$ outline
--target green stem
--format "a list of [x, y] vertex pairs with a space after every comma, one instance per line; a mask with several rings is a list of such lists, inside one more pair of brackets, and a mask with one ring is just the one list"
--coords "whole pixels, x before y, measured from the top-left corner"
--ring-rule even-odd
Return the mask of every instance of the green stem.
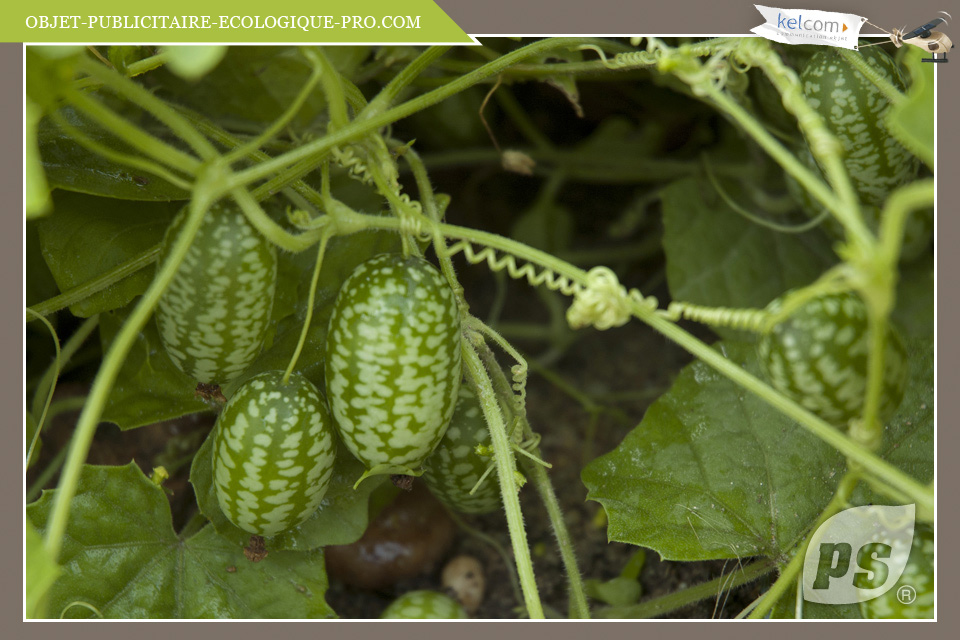
[[302, 329], [297, 345], [284, 374], [283, 383], [287, 384], [301, 353], [306, 340], [313, 314], [315, 297], [317, 285], [327, 245], [330, 238], [330, 234], [326, 234], [322, 236], [319, 245], [318, 254], [316, 259], [309, 292], [305, 317]]
[[[810, 534], [795, 548], [793, 556], [769, 590], [762, 596], [748, 616], [752, 619], [759, 619], [765, 617], [768, 613], [785, 594], [793, 584], [803, 567], [807, 548], [810, 540]], [[849, 498], [858, 481], [856, 475], [848, 472], [841, 480], [833, 497], [809, 531], [812, 535], [828, 519], [847, 506]]]
[[890, 81], [874, 67], [867, 62], [862, 52], [840, 48], [834, 49], [853, 67], [868, 79], [887, 99], [893, 105], [901, 104], [906, 100], [906, 96]]
[[[94, 294], [107, 288], [155, 262], [160, 252], [161, 245], [157, 244], [96, 278], [33, 306], [29, 309], [40, 316], [47, 316], [69, 306], [86, 299]], [[37, 318], [27, 313], [26, 322], [29, 322]]]
[[519, 500], [516, 473], [516, 462], [498, 401], [490, 379], [471, 341], [472, 336], [464, 336], [462, 351], [467, 371], [474, 384], [490, 433], [506, 517], [518, 573], [529, 618], [543, 618], [544, 614], [537, 588]]
[[569, 591], [569, 618], [590, 619], [590, 611], [585, 594], [581, 575], [577, 564], [573, 543], [565, 523], [559, 503], [547, 473], [545, 469], [539, 464], [531, 462], [522, 464], [527, 475], [532, 481], [546, 508], [562, 559], [568, 579]]
[[60, 469], [65, 459], [68, 451], [68, 447], [64, 447], [59, 450], [55, 456], [38, 476], [28, 489], [25, 499], [26, 503], [33, 502], [42, 492], [43, 487], [53, 478]]
[[172, 279], [184, 258], [201, 224], [205, 211], [209, 208], [212, 198], [206, 193], [198, 193], [193, 200], [181, 231], [172, 246], [168, 257], [158, 271], [151, 285], [143, 295], [112, 343], [93, 382], [87, 402], [79, 418], [53, 506], [45, 538], [45, 545], [50, 556], [55, 559], [59, 557], [72, 500], [75, 495], [80, 474], [88, 453], [90, 445], [112, 387], [129, 351], [152, 313], [161, 295]]
[[163, 123], [175, 134], [190, 145], [199, 156], [205, 160], [210, 160], [219, 156], [215, 147], [172, 107], [157, 97], [151, 92], [130, 79], [92, 60], [84, 59], [79, 64], [79, 69], [96, 79], [119, 96], [124, 98], [144, 109]]
[[859, 243], [868, 244], [872, 242], [872, 236], [859, 212], [859, 204], [838, 154], [831, 153], [820, 158], [833, 186], [837, 191], [836, 195], [771, 134], [748, 112], [730, 96], [716, 89], [710, 89], [708, 93], [715, 105], [728, 114], [779, 164], [833, 214], [845, 228]]
[[194, 177], [200, 169], [200, 162], [193, 156], [182, 151], [143, 131], [100, 103], [100, 101], [80, 92], [71, 90], [65, 93], [67, 100], [86, 116], [118, 138], [132, 147], [163, 164], [176, 169]]
[[447, 46], [433, 46], [427, 49], [411, 62], [402, 70], [386, 85], [380, 91], [377, 95], [357, 117], [358, 120], [371, 118], [381, 113], [390, 107], [400, 94], [406, 88], [435, 61], [446, 53], [451, 48]]
[[383, 127], [440, 102], [460, 92], [524, 59], [552, 50], [582, 43], [584, 38], [557, 38], [535, 42], [503, 56], [433, 91], [426, 93], [372, 117], [353, 121], [347, 126], [268, 161], [235, 174], [232, 178], [232, 186], [247, 184], [266, 178], [301, 160], [309, 158], [315, 160], [335, 147], [360, 138]]
[[657, 617], [679, 610], [709, 598], [719, 598], [725, 590], [731, 590], [758, 579], [774, 570], [776, 565], [768, 560], [759, 560], [739, 569], [731, 574], [721, 576], [709, 581], [634, 605], [602, 608], [594, 613], [597, 618], [618, 618], [641, 619]]
[[[40, 410], [41, 397], [47, 393], [46, 389], [50, 388], [51, 398], [56, 380], [67, 364], [98, 325], [99, 315], [94, 315], [84, 321], [62, 347], [58, 347], [58, 359], [45, 372], [36, 390], [31, 409], [35, 417]], [[44, 422], [41, 418], [38, 424], [38, 432], [42, 429]], [[50, 399], [45, 401], [49, 405]]]

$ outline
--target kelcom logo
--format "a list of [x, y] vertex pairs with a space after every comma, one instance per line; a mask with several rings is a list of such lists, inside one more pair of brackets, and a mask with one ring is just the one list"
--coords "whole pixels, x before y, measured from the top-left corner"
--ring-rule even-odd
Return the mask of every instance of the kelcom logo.
[[832, 33], [841, 33], [847, 31], [848, 27], [846, 24], [838, 21], [827, 21], [816, 19], [810, 19], [804, 20], [802, 14], [798, 15], [795, 19], [778, 11], [778, 20], [777, 27], [783, 29]]
[[804, 559], [803, 582], [803, 595], [805, 600], [826, 604], [850, 604], [867, 601], [882, 595], [894, 586], [902, 575], [907, 564], [914, 536], [915, 505], [899, 506], [867, 506], [848, 509], [830, 518], [814, 533]]

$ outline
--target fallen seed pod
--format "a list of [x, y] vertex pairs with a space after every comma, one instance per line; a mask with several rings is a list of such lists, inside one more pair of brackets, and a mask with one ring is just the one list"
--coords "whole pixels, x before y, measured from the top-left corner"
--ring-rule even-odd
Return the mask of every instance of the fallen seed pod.
[[476, 612], [483, 600], [485, 588], [485, 580], [482, 566], [476, 558], [466, 555], [460, 555], [451, 560], [443, 569], [441, 577], [442, 585], [456, 594], [457, 599], [470, 615]]

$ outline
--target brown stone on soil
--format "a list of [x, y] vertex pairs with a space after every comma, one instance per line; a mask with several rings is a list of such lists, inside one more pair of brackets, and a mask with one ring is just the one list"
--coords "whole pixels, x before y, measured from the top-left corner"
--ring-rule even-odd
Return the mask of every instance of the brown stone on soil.
[[450, 548], [455, 535], [455, 525], [443, 506], [432, 496], [422, 483], [416, 482], [410, 492], [402, 492], [372, 521], [361, 539], [353, 544], [325, 547], [327, 572], [330, 577], [350, 586], [374, 590], [384, 589], [401, 580], [431, 571]]
[[265, 544], [264, 538], [258, 535], [251, 535], [248, 546], [243, 549], [243, 553], [248, 560], [255, 563], [261, 561], [267, 557], [268, 553]]

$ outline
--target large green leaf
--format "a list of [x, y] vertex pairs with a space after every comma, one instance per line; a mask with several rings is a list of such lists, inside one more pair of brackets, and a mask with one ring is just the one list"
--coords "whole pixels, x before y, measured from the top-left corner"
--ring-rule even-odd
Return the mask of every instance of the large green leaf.
[[[155, 321], [151, 318], [138, 336], [129, 352], [108, 399], [103, 414], [103, 420], [115, 423], [123, 430], [130, 429], [210, 409], [207, 404], [195, 397], [196, 382], [177, 369], [164, 350]], [[102, 313], [100, 320], [100, 334], [105, 354], [128, 316], [130, 309]]]
[[934, 166], [934, 68], [938, 65], [924, 64], [920, 61], [926, 55], [915, 47], [910, 47], [903, 59], [911, 78], [906, 100], [890, 109], [886, 117], [886, 124], [890, 133], [932, 170]]
[[[169, 504], [163, 489], [148, 480], [134, 463], [121, 467], [84, 466], [71, 509], [61, 554], [63, 574], [49, 591], [49, 614], [86, 617], [94, 615], [88, 608], [69, 605], [78, 601], [92, 606], [109, 618], [322, 618], [334, 615], [324, 598], [327, 587], [323, 550], [300, 552], [270, 551], [266, 558], [256, 564], [246, 559], [240, 548], [217, 535], [210, 526], [185, 539], [173, 531]], [[27, 507], [27, 516], [41, 533], [47, 528], [56, 492], [47, 490], [39, 500]]]
[[61, 573], [61, 569], [46, 551], [41, 538], [36, 529], [29, 520], [25, 520], [26, 565], [25, 580], [25, 617], [30, 618], [42, 618], [47, 616], [46, 596], [51, 586]]
[[[830, 499], [846, 465], [841, 455], [755, 396], [742, 389], [698, 360], [684, 369], [670, 390], [649, 408], [642, 421], [615, 450], [589, 464], [581, 475], [591, 498], [603, 504], [609, 518], [608, 538], [653, 549], [667, 560], [731, 559], [759, 555], [781, 559], [808, 529]], [[756, 375], [758, 371], [755, 349], [751, 344], [728, 342], [717, 346], [727, 357]]]
[[[120, 199], [156, 201], [187, 200], [190, 194], [160, 178], [143, 172], [124, 164], [117, 163], [87, 149], [50, 118], [45, 118], [39, 122], [38, 135], [39, 149], [45, 171], [52, 187], [82, 193]], [[60, 115], [75, 129], [88, 139], [114, 151], [136, 156], [140, 155], [133, 148], [119, 140], [104, 129], [84, 117], [67, 105], [59, 110]], [[163, 137], [169, 133], [154, 122], [147, 121], [138, 124], [148, 132], [158, 137]]]
[[[101, 198], [66, 192], [56, 192], [54, 198], [54, 213], [39, 221], [38, 230], [43, 256], [62, 292], [97, 278], [159, 243], [177, 210], [182, 205], [167, 203], [134, 202], [107, 198]], [[75, 316], [86, 317], [108, 310], [122, 307], [144, 292], [152, 280], [154, 268], [150, 266], [69, 307]]]
[[[303, 524], [266, 539], [266, 545], [269, 550], [297, 550], [312, 549], [324, 546], [349, 544], [359, 539], [363, 535], [369, 521], [371, 500], [378, 489], [390, 486], [383, 475], [367, 479], [354, 490], [353, 485], [365, 469], [348, 451], [340, 447], [328, 489], [319, 510]], [[248, 543], [251, 534], [232, 524], [220, 509], [213, 481], [213, 441], [216, 432], [212, 431], [195, 456], [191, 468], [190, 481], [194, 488], [200, 510], [211, 522], [212, 527], [225, 539], [239, 549]]]
[[[264, 46], [260, 47], [230, 47], [222, 61], [196, 85], [163, 70], [150, 74], [146, 81], [156, 83], [160, 93], [166, 98], [195, 110], [229, 129], [240, 130], [258, 130], [278, 119], [295, 99], [312, 72], [312, 66], [297, 47]], [[326, 47], [324, 51], [336, 69], [349, 78], [352, 73], [369, 53], [369, 47]], [[313, 91], [291, 124], [294, 129], [300, 130], [312, 123], [325, 111], [325, 101], [323, 91]]]
[[764, 307], [773, 299], [789, 289], [809, 284], [836, 260], [824, 235], [818, 230], [800, 234], [790, 234], [774, 231], [748, 220], [727, 206], [709, 183], [693, 178], [687, 178], [673, 183], [663, 191], [664, 249], [666, 255], [668, 283], [672, 299], [701, 305], [730, 307]]

